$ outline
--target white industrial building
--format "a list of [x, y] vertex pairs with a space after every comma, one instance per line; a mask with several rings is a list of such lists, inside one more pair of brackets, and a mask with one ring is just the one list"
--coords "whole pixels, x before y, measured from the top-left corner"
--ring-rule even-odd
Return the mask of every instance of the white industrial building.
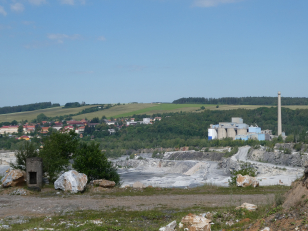
[[233, 117], [231, 121], [232, 122], [221, 122], [217, 125], [213, 125], [211, 124], [209, 129], [208, 130], [208, 139], [211, 140], [218, 139], [220, 140], [226, 138], [231, 138], [234, 140], [241, 140], [256, 139], [261, 141], [262, 140], [268, 140], [270, 139], [271, 131], [269, 130], [262, 131], [260, 127], [256, 126], [250, 126], [244, 123], [243, 124], [243, 119], [239, 117]]

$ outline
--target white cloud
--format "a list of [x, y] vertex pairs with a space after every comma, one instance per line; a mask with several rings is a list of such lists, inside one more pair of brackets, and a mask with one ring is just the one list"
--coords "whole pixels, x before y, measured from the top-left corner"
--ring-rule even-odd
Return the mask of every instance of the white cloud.
[[74, 40], [81, 39], [81, 36], [77, 34], [73, 35], [59, 34], [48, 34], [47, 37], [48, 38], [52, 40], [56, 40], [59, 43], [64, 43], [64, 40], [70, 39], [68, 40]]
[[29, 0], [29, 3], [35, 5], [40, 5], [46, 3], [46, 0]]
[[20, 3], [16, 3], [11, 5], [11, 10], [16, 12], [20, 12], [24, 11], [24, 7], [23, 4]]
[[1, 5], [0, 7], [0, 14], [3, 14], [1, 15], [6, 16], [7, 14], [3, 7]]
[[193, 6], [200, 7], [213, 7], [217, 6], [221, 4], [234, 3], [239, 2], [244, 0], [195, 0], [193, 4]]
[[85, 4], [86, 2], [86, 0], [60, 0], [61, 4], [71, 5], [75, 5], [77, 1], [78, 2], [81, 4]]
[[97, 39], [100, 41], [106, 41], [106, 38], [103, 36], [101, 36]]

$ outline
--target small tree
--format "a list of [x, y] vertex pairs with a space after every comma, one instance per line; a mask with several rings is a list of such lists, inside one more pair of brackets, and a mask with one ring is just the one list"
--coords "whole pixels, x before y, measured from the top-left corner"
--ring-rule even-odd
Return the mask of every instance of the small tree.
[[236, 171], [232, 171], [231, 174], [231, 179], [228, 181], [230, 186], [232, 186], [236, 185], [236, 183], [237, 175], [240, 174], [244, 176], [244, 175], [248, 175], [252, 177], [255, 177], [256, 175], [256, 169], [249, 163], [245, 163], [241, 165], [241, 169]]
[[16, 164], [12, 163], [10, 165], [13, 169], [17, 169], [26, 170], [26, 160], [27, 158], [36, 157], [38, 156], [38, 153], [35, 146], [32, 142], [28, 141], [25, 141], [20, 144], [20, 145], [17, 152], [15, 153], [16, 157]]
[[21, 124], [18, 128], [18, 133], [21, 134], [23, 133], [23, 126]]
[[81, 143], [74, 156], [74, 161], [73, 168], [79, 172], [83, 173], [87, 175], [89, 181], [97, 179], [104, 179], [113, 181], [117, 184], [119, 184], [120, 180], [119, 174], [117, 173], [116, 169], [112, 164], [106, 157], [104, 153], [100, 149], [98, 143], [91, 142], [91, 144]]
[[48, 173], [51, 182], [54, 182], [59, 173], [67, 168], [69, 164], [69, 160], [71, 156], [71, 154], [75, 153], [78, 143], [77, 135], [73, 130], [68, 133], [52, 132], [50, 136], [43, 140], [43, 148], [40, 150], [39, 155], [43, 160], [43, 171]]

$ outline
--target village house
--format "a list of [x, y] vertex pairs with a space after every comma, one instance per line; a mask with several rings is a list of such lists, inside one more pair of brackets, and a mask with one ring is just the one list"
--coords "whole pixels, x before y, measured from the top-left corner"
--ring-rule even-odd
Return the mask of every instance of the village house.
[[41, 132], [39, 133], [44, 133], [42, 134], [47, 133], [49, 132], [49, 129], [48, 131], [49, 127], [41, 127]]
[[65, 126], [62, 130], [63, 133], [66, 132], [68, 133], [69, 131], [74, 130], [74, 127], [72, 126]]
[[72, 120], [71, 121], [67, 121], [67, 125], [74, 126], [75, 124], [76, 127], [85, 126], [85, 125], [87, 122], [78, 121]]
[[24, 133], [29, 134], [27, 133], [35, 132], [35, 126], [28, 125], [24, 125], [23, 128]]
[[0, 129], [0, 134], [5, 134], [5, 133], [7, 134], [18, 133], [18, 127], [17, 125], [15, 126], [2, 126]]
[[28, 136], [22, 136], [17, 139], [19, 140], [30, 140], [30, 137]]

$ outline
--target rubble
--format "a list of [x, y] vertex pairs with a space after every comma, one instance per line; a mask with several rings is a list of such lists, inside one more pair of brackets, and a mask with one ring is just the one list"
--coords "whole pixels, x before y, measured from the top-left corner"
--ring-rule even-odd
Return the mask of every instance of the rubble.
[[265, 227], [265, 228], [260, 231], [270, 231], [270, 228], [269, 227]]
[[246, 209], [250, 211], [255, 211], [257, 208], [257, 206], [253, 204], [245, 203], [244, 203], [240, 206], [236, 207], [237, 210], [243, 208], [241, 209]]
[[86, 175], [82, 173], [78, 173], [78, 172], [74, 170], [70, 170], [70, 171], [64, 173], [55, 181], [54, 185], [55, 189], [60, 189], [64, 191], [69, 191], [73, 193], [81, 192], [84, 191], [85, 188], [88, 180]]
[[259, 181], [254, 177], [252, 177], [248, 175], [243, 176], [240, 174], [238, 174], [237, 177], [236, 181], [236, 185], [239, 187], [246, 187], [251, 186], [255, 187], [259, 186]]
[[93, 180], [93, 184], [96, 186], [99, 186], [105, 188], [112, 188], [117, 184], [113, 181], [109, 181], [104, 179], [100, 179], [98, 180]]
[[1, 180], [2, 182], [2, 187], [4, 188], [9, 187], [22, 186], [25, 184], [26, 180], [26, 175], [25, 171], [20, 170], [18, 169], [17, 169], [9, 171]]
[[211, 231], [211, 223], [210, 225], [211, 220], [208, 219], [203, 217], [204, 216], [198, 216], [194, 214], [188, 214], [188, 215], [182, 218], [181, 222], [186, 229], [187, 227], [189, 231]]

